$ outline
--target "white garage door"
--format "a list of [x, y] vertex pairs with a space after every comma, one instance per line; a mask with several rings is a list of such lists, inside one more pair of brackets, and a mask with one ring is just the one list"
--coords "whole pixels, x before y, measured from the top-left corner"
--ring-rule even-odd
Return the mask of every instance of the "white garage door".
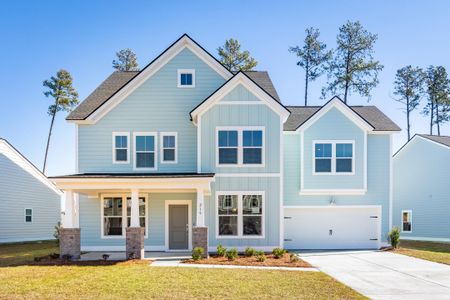
[[284, 212], [285, 216], [285, 241], [284, 247], [287, 249], [372, 249], [379, 248], [379, 244], [380, 234], [379, 225], [381, 221], [380, 208], [376, 206], [370, 207], [352, 207], [336, 206], [334, 207], [323, 207], [313, 208], [309, 207], [301, 208], [285, 208]]

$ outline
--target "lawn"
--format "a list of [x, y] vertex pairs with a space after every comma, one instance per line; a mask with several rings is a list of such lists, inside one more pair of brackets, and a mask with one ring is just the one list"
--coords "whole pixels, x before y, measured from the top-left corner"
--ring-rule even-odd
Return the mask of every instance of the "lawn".
[[399, 248], [395, 250], [395, 252], [406, 255], [427, 260], [431, 261], [445, 264], [450, 265], [450, 243], [421, 242], [423, 241], [411, 241], [401, 240]]
[[0, 299], [35, 299], [39, 298], [52, 299], [94, 299], [107, 298], [111, 299], [144, 298], [172, 299], [179, 298], [186, 299], [201, 298], [246, 298], [255, 299], [259, 298], [312, 299], [365, 299], [361, 295], [323, 273], [317, 272], [279, 271], [230, 269], [210, 269], [150, 267], [146, 261], [122, 262], [96, 266], [75, 264], [69, 265], [36, 265], [33, 261], [33, 257], [49, 254], [55, 250], [55, 245], [49, 242], [37, 244], [0, 245]]

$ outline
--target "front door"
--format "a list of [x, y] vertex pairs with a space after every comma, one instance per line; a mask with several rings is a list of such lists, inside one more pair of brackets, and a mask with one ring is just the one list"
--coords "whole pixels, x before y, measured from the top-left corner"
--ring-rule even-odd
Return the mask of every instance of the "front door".
[[172, 203], [169, 207], [169, 250], [185, 250], [189, 248], [189, 230], [188, 209], [188, 204], [176, 205], [172, 205]]

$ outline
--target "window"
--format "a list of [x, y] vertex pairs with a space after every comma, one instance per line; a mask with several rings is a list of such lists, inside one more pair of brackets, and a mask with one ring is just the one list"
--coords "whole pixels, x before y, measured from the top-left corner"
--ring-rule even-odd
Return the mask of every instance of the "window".
[[313, 174], [354, 174], [354, 141], [313, 141], [313, 166], [314, 164]]
[[177, 133], [161, 133], [161, 162], [164, 163], [176, 163], [177, 161]]
[[259, 238], [263, 237], [263, 220], [264, 212], [263, 205], [263, 193], [259, 192], [242, 192], [240, 193], [218, 193], [218, 200], [217, 204], [218, 220], [217, 218], [218, 226], [217, 233], [218, 237], [225, 238], [229, 237], [234, 238]]
[[412, 230], [412, 211], [410, 210], [406, 210], [408, 211], [402, 211], [402, 232], [411, 232]]
[[134, 133], [135, 137], [135, 143], [134, 147], [135, 151], [134, 164], [135, 169], [156, 170], [156, 150], [155, 152], [156, 146], [156, 134], [152, 133]]
[[257, 128], [217, 128], [217, 151], [216, 156], [217, 166], [224, 166], [228, 165], [239, 166], [264, 166], [264, 127], [259, 127]]
[[179, 69], [178, 72], [178, 78], [177, 82], [178, 82], [177, 86], [180, 88], [191, 88], [195, 87], [195, 70], [193, 69]]
[[25, 223], [32, 223], [33, 219], [33, 210], [30, 208], [26, 208], [24, 212], [25, 214]]
[[[103, 220], [102, 237], [111, 238], [123, 238], [125, 235], [125, 229], [130, 226], [131, 220], [131, 198], [127, 196], [110, 196], [102, 198], [102, 216]], [[147, 230], [146, 226], [147, 222], [147, 204], [146, 197], [139, 196], [139, 216], [140, 226], [145, 228], [145, 237], [147, 237]], [[126, 203], [126, 205], [122, 204]]]
[[125, 132], [113, 132], [113, 163], [116, 164], [125, 163], [129, 163], [129, 149], [128, 147], [129, 133]]

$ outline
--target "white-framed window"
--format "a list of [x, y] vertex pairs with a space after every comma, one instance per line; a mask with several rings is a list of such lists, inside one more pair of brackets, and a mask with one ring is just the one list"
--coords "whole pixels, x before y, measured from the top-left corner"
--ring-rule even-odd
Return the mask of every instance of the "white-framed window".
[[353, 175], [355, 172], [355, 158], [354, 156], [355, 140], [335, 140], [331, 141], [317, 140], [313, 142], [313, 146], [312, 150], [313, 154], [313, 175]]
[[[126, 228], [130, 226], [131, 218], [131, 197], [128, 195], [102, 195], [101, 202], [101, 231], [101, 238], [124, 238]], [[147, 237], [147, 226], [148, 222], [147, 203], [147, 197], [139, 194], [139, 218], [140, 226], [144, 227], [145, 237]]]
[[134, 148], [134, 170], [157, 170], [157, 134], [152, 132], [133, 132]]
[[264, 192], [244, 191], [238, 192], [217, 192], [217, 198], [216, 202], [217, 212], [216, 226], [217, 230], [216, 234], [217, 238], [264, 238], [264, 204]]
[[216, 166], [229, 166], [250, 167], [254, 166], [259, 167], [264, 166], [265, 158], [265, 128], [260, 126], [254, 126], [250, 127], [216, 127]]
[[195, 86], [195, 69], [178, 69], [177, 72], [177, 86], [180, 88], [194, 88]]
[[161, 163], [177, 163], [178, 144], [177, 133], [175, 132], [162, 132], [161, 134], [160, 132], [161, 140], [160, 142], [161, 146]]
[[402, 232], [412, 232], [412, 211], [410, 210], [402, 210], [402, 217], [401, 215], [402, 221]]
[[24, 211], [24, 222], [27, 223], [32, 223], [33, 221], [33, 209], [31, 208], [25, 208]]
[[113, 164], [124, 164], [129, 163], [129, 133], [127, 132], [113, 132], [112, 139], [112, 150]]

